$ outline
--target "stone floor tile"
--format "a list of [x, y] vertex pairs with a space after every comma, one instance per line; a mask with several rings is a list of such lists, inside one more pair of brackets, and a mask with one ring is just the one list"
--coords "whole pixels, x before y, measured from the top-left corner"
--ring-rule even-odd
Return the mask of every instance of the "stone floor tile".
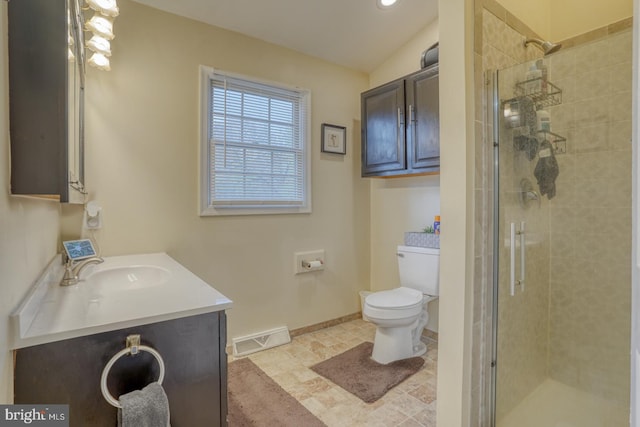
[[387, 427], [391, 426], [416, 427], [435, 427], [436, 414], [437, 354], [437, 341], [427, 337], [422, 338], [427, 345], [428, 352], [423, 356], [425, 363], [421, 370], [392, 389], [376, 402], [368, 404], [311, 370], [311, 366], [356, 346], [365, 341], [373, 342], [376, 328], [373, 324], [359, 319], [295, 337], [289, 344], [258, 352], [250, 355], [251, 360], [329, 427]]

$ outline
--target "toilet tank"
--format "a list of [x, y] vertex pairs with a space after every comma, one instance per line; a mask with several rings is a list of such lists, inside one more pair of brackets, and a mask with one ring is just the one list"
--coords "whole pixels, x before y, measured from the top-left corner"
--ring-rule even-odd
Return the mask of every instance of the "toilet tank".
[[397, 255], [400, 278], [400, 286], [412, 288], [418, 290], [427, 295], [439, 296], [439, 249], [408, 246], [398, 246]]

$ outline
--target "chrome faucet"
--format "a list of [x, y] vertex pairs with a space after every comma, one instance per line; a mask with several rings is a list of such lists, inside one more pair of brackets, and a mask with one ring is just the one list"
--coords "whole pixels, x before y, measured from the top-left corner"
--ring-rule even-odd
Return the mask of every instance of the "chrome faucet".
[[66, 258], [65, 268], [65, 272], [59, 286], [67, 286], [74, 285], [78, 283], [80, 274], [84, 268], [90, 265], [103, 263], [105, 261], [100, 257], [91, 257], [83, 260], [74, 265], [74, 262], [70, 259]]

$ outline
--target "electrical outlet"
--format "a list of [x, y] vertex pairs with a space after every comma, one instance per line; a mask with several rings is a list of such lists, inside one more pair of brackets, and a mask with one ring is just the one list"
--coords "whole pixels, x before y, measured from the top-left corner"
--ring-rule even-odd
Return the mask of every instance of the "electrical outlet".
[[98, 229], [102, 228], [102, 207], [98, 203], [94, 201], [90, 201], [85, 206], [83, 222], [86, 229]]

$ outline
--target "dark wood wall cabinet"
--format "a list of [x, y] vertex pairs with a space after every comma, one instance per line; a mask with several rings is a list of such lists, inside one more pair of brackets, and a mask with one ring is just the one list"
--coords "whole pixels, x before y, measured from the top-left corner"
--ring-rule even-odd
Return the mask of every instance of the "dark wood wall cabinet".
[[77, 0], [20, 0], [8, 2], [9, 103], [11, 160], [11, 194], [41, 196], [67, 202], [83, 203], [84, 199], [83, 179], [84, 173], [83, 145], [84, 47], [81, 25], [81, 13]]
[[362, 130], [362, 177], [413, 175], [439, 171], [439, 92], [438, 63], [397, 80], [362, 93], [361, 98]]
[[[224, 311], [220, 311], [102, 333], [18, 349], [15, 355], [14, 399], [16, 404], [69, 404], [70, 427], [114, 427], [117, 422], [117, 409], [109, 404], [102, 396], [100, 382], [103, 369], [112, 356], [124, 348], [127, 335], [140, 334], [142, 344], [153, 348], [159, 352], [165, 364], [165, 377], [162, 385], [167, 395], [170, 408], [170, 423], [172, 427], [194, 427], [227, 426], [227, 398], [226, 316]], [[122, 356], [109, 371], [107, 382], [110, 394], [116, 398], [125, 393], [142, 388], [158, 379], [159, 365], [152, 354], [142, 351], [135, 355]]]

